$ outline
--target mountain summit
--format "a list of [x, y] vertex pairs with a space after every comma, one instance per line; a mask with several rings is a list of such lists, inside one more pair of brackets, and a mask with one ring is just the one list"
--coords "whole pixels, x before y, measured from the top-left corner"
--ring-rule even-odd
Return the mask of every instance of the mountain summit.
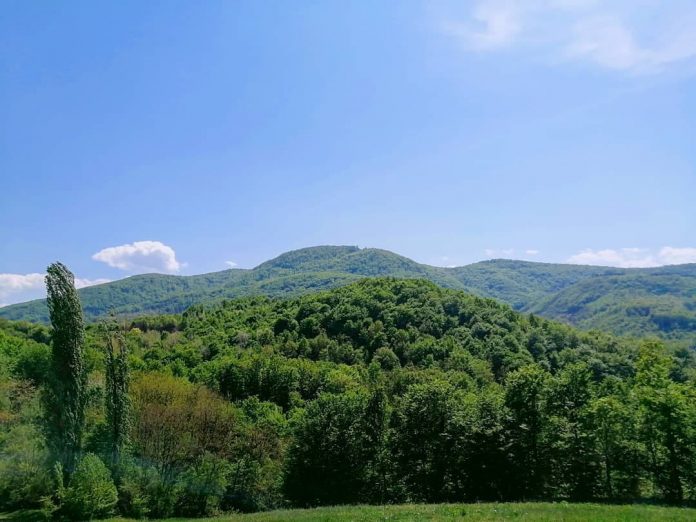
[[[87, 319], [94, 320], [111, 313], [122, 315], [180, 313], [193, 304], [218, 302], [224, 299], [253, 295], [288, 297], [339, 287], [365, 277], [386, 277], [427, 279], [443, 287], [464, 290], [483, 297], [491, 297], [509, 304], [517, 310], [560, 320], [588, 329], [603, 329], [617, 334], [640, 335], [653, 334], [668, 339], [677, 339], [696, 345], [696, 264], [637, 269], [542, 263], [502, 259], [480, 262], [460, 267], [448, 268], [425, 265], [386, 250], [353, 246], [317, 246], [286, 252], [251, 269], [234, 269], [193, 276], [179, 276], [156, 274], [137, 275], [113, 282], [81, 289], [80, 294]], [[44, 299], [0, 308], [0, 317], [47, 323], [48, 313]]]

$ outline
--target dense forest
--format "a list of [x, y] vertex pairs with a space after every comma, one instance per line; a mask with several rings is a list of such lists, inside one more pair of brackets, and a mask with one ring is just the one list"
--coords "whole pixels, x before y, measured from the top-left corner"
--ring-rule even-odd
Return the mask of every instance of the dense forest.
[[48, 275], [51, 326], [0, 319], [0, 510], [35, 507], [50, 517], [77, 519], [120, 514], [132, 517], [198, 516], [231, 510], [254, 511], [279, 507], [366, 503], [555, 499], [622, 501], [647, 499], [680, 504], [696, 500], [696, 363], [692, 349], [580, 330], [536, 316], [522, 314], [501, 303], [419, 279], [369, 278], [332, 290], [284, 299], [254, 296], [192, 306], [182, 314], [106, 320], [83, 327], [81, 307], [68, 270], [53, 264]]
[[[251, 270], [236, 269], [194, 276], [176, 276], [157, 274], [140, 275], [114, 282], [80, 290], [86, 319], [90, 321], [114, 314], [131, 317], [146, 314], [181, 313], [194, 304], [215, 304], [225, 299], [261, 295], [287, 298], [343, 286], [366, 277], [392, 277], [427, 279], [445, 288], [458, 289], [484, 297], [491, 297], [510, 305], [517, 311], [532, 312], [543, 317], [559, 320], [586, 330], [594, 329], [635, 337], [655, 335], [671, 343], [696, 348], [696, 264], [637, 269], [627, 269], [500, 260], [487, 261], [461, 267], [447, 268], [428, 266], [384, 250], [343, 246], [322, 246], [288, 252]], [[8, 306], [0, 309], [0, 318], [48, 323], [48, 310], [44, 300]]]

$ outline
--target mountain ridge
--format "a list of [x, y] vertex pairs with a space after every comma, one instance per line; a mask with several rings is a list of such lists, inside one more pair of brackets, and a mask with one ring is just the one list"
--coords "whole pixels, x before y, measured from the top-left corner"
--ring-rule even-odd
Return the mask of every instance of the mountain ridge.
[[[193, 304], [218, 302], [222, 300], [246, 296], [292, 297], [345, 285], [366, 277], [391, 277], [429, 280], [443, 287], [464, 290], [479, 296], [494, 298], [511, 305], [516, 310], [563, 321], [587, 329], [597, 328], [624, 335], [656, 335], [669, 339], [685, 339], [696, 347], [696, 264], [673, 265], [647, 268], [620, 268], [501, 259], [483, 261], [458, 267], [439, 267], [420, 263], [387, 250], [344, 245], [303, 248], [283, 253], [250, 269], [237, 268], [190, 276], [158, 274], [141, 274], [80, 290], [86, 319], [95, 320], [108, 314], [129, 315], [180, 313]], [[0, 308], [0, 317], [46, 323], [48, 318], [45, 300], [35, 300]]]

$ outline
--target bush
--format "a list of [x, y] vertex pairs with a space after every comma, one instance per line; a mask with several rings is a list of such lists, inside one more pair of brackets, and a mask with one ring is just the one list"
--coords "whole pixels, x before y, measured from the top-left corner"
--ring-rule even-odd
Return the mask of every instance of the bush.
[[48, 494], [52, 487], [50, 477], [44, 467], [46, 452], [42, 437], [32, 425], [17, 425], [8, 432], [0, 435], [0, 508], [7, 509], [39, 505], [42, 497]]
[[179, 492], [178, 498], [179, 504], [177, 513], [189, 516], [213, 515], [218, 513], [228, 485], [228, 476], [231, 470], [231, 466], [228, 461], [217, 457], [211, 454], [205, 454], [196, 465], [192, 466], [180, 476], [177, 488]]
[[170, 516], [174, 513], [174, 507], [177, 501], [177, 497], [173, 486], [166, 481], [154, 467], [138, 465], [130, 461], [123, 468], [119, 490], [119, 511], [124, 516], [138, 519], [147, 517], [162, 518]]
[[102, 518], [112, 514], [118, 500], [118, 493], [109, 471], [103, 462], [95, 454], [87, 454], [79, 463], [67, 489], [65, 490], [61, 512], [70, 518], [78, 520], [90, 520], [94, 518]]

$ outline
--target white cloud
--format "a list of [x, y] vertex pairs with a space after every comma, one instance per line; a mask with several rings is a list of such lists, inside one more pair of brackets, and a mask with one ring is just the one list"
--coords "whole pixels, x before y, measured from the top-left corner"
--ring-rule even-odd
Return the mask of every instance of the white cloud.
[[108, 283], [112, 281], [111, 279], [102, 278], [92, 279], [94, 280], [83, 278], [75, 278], [75, 288], [82, 288], [102, 284]]
[[231, 268], [233, 268], [237, 266], [237, 263], [233, 261], [229, 260], [225, 261], [225, 263]]
[[95, 260], [103, 262], [112, 267], [135, 273], [155, 272], [166, 273], [178, 273], [183, 265], [176, 258], [174, 249], [158, 241], [136, 241], [135, 243], [106, 248], [96, 253], [91, 257]]
[[540, 252], [539, 250], [533, 249], [527, 249], [526, 251], [525, 249], [525, 254], [531, 256], [535, 256], [539, 254]]
[[502, 47], [514, 41], [521, 29], [521, 4], [513, 1], [498, 0], [494, 1], [478, 2], [472, 13], [473, 20], [467, 23], [455, 22], [446, 22], [445, 31], [461, 40], [467, 48], [478, 50], [488, 50]]
[[559, 60], [588, 62], [604, 68], [639, 73], [652, 73], [661, 71], [669, 65], [696, 58], [696, 2], [685, 0], [672, 0], [667, 6], [657, 1], [616, 0], [610, 3], [593, 0], [477, 0], [464, 15], [445, 15], [446, 20], [442, 25], [443, 31], [457, 39], [466, 49], [474, 51], [489, 51], [523, 46], [529, 48], [555, 62]]
[[679, 264], [696, 263], [696, 248], [684, 248], [664, 247], [660, 250], [659, 255], [660, 259], [664, 261], [665, 264]]
[[[41, 273], [19, 274], [13, 274], [5, 273], [0, 275], [0, 299], [2, 303], [0, 307], [11, 304], [45, 297], [45, 274]], [[83, 288], [89, 286], [110, 282], [110, 280], [101, 278], [95, 279], [75, 278], [75, 284], [76, 288]]]
[[5, 273], [0, 275], [0, 300], [2, 300], [4, 306], [25, 300], [24, 296], [29, 296], [28, 299], [41, 297], [44, 290], [44, 274], [37, 273], [23, 274], [15, 274]]
[[493, 258], [510, 257], [514, 255], [515, 251], [514, 249], [485, 249], [484, 252], [487, 258]]
[[599, 250], [587, 249], [572, 256], [567, 261], [568, 263], [589, 265], [610, 266], [626, 268], [652, 267], [677, 264], [696, 263], [696, 248], [686, 248], [664, 247], [657, 252], [639, 248], [633, 248], [609, 249]]
[[634, 33], [619, 19], [612, 17], [600, 17], [579, 21], [574, 28], [574, 37], [567, 47], [567, 56], [582, 58], [608, 68], [641, 72], [655, 72], [670, 64], [696, 56], [696, 32], [677, 34], [651, 47], [641, 46], [636, 40]]

